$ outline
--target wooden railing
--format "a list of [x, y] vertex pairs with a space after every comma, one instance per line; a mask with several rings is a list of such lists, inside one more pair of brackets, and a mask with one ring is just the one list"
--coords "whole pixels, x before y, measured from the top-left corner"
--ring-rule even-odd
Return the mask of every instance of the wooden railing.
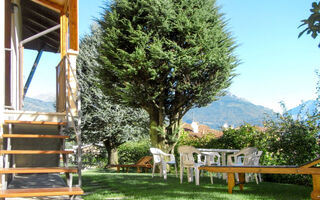
[[[81, 137], [81, 127], [80, 129], [81, 121], [81, 111], [80, 94], [77, 77], [75, 72], [75, 68], [72, 68], [72, 64], [76, 64], [71, 62], [67, 54], [59, 63], [56, 69], [57, 78], [56, 79], [57, 83], [56, 94], [56, 112], [66, 112], [66, 118], [68, 123], [67, 127], [71, 128], [75, 131], [77, 147], [76, 159], [78, 167], [78, 185], [81, 186], [82, 182], [81, 173], [82, 163], [81, 154], [82, 156], [81, 148], [82, 144]], [[71, 85], [71, 80], [73, 82]]]
[[65, 105], [66, 99], [66, 77], [66, 65], [65, 58], [63, 58], [59, 63], [56, 68], [56, 112], [65, 112], [66, 108], [66, 103]]

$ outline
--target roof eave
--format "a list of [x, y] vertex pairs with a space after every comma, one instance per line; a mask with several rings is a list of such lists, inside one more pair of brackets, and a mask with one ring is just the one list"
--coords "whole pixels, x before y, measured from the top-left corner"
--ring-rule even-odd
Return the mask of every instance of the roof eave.
[[68, 0], [62, 0], [62, 5], [60, 1], [60, 4], [54, 1], [46, 0], [31, 0], [34, 2], [50, 9], [55, 11], [56, 12], [60, 13], [60, 12], [64, 10], [64, 5], [66, 5], [66, 1]]

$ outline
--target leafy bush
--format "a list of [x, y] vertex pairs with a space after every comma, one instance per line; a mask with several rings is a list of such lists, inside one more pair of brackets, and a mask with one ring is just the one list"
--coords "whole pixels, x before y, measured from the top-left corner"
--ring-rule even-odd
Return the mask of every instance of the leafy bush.
[[119, 146], [118, 150], [119, 162], [121, 164], [133, 164], [137, 162], [141, 157], [151, 155], [150, 150], [151, 145], [149, 140], [147, 139], [146, 139], [139, 141], [135, 142], [131, 141], [125, 143]]
[[255, 127], [249, 124], [247, 124], [235, 129], [225, 129], [223, 132], [223, 136], [219, 138], [215, 138], [215, 134], [209, 133], [200, 138], [190, 137], [187, 132], [183, 132], [179, 140], [178, 146], [185, 145], [189, 145], [198, 148], [224, 149], [241, 149], [245, 147], [257, 147], [258, 149], [265, 150], [266, 148], [265, 142], [267, 137], [264, 132], [260, 131]]
[[[269, 120], [266, 124], [268, 135], [270, 136], [268, 139], [268, 149], [267, 147], [268, 156], [265, 160], [264, 164], [271, 165], [300, 165], [310, 161], [314, 159], [318, 156], [320, 151], [319, 140], [319, 126], [313, 115], [304, 120], [294, 120], [289, 114], [285, 114], [279, 117], [279, 120], [275, 121]], [[307, 175], [265, 175], [266, 180], [286, 183], [307, 184], [311, 184], [311, 176]]]
[[210, 133], [205, 135], [204, 136], [200, 138], [194, 137], [189, 136], [189, 133], [183, 130], [179, 138], [178, 144], [177, 146], [187, 145], [189, 146], [193, 146], [197, 148], [214, 148], [212, 144], [216, 139], [215, 135]]
[[256, 147], [261, 150], [265, 149], [265, 144], [266, 136], [265, 132], [261, 131], [258, 130], [257, 127], [253, 126], [249, 124], [247, 124], [235, 129], [231, 129], [231, 128], [223, 130], [223, 136], [216, 141], [219, 143], [220, 148], [227, 149], [241, 149], [247, 147]]

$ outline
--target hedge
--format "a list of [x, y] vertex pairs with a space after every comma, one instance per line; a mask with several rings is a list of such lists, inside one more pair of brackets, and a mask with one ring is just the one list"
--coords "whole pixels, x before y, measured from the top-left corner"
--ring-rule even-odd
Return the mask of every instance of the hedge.
[[122, 164], [133, 164], [137, 162], [141, 157], [146, 156], [152, 155], [150, 152], [150, 150], [151, 144], [149, 140], [145, 139], [140, 141], [135, 142], [131, 141], [125, 143], [119, 146], [118, 151], [119, 163]]

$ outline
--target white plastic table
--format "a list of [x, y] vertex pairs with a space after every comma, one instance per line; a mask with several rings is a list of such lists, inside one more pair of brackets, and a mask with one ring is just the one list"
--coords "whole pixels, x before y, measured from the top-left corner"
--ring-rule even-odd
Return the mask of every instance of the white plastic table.
[[[202, 153], [203, 153], [204, 156], [206, 156], [206, 152], [216, 152], [221, 153], [221, 164], [225, 166], [226, 164], [227, 166], [227, 161], [226, 163], [227, 158], [227, 154], [230, 153], [235, 153], [241, 151], [237, 149], [206, 149], [198, 148], [198, 150]], [[226, 173], [223, 173], [223, 179], [226, 179], [227, 177]]]

